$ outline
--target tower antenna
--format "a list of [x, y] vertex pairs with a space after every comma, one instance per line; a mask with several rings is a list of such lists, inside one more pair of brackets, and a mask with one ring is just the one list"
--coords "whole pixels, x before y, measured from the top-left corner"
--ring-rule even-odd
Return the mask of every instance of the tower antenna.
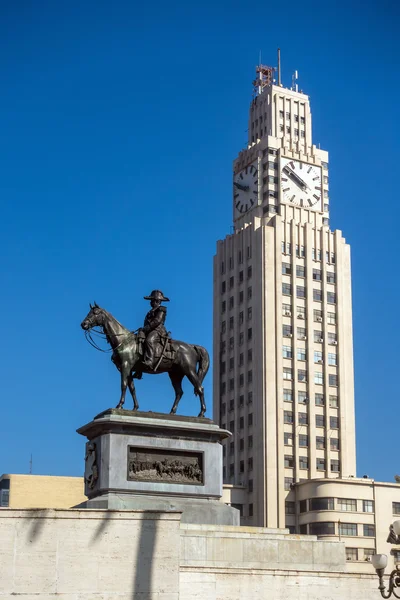
[[281, 62], [280, 49], [279, 47], [277, 51], [278, 57], [278, 85], [281, 86]]
[[33, 468], [33, 460], [32, 453], [30, 458], [29, 465], [29, 474], [32, 474]]

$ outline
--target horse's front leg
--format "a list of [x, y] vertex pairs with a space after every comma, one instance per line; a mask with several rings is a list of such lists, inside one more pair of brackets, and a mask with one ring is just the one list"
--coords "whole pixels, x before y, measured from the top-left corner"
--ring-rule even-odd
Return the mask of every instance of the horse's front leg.
[[135, 386], [133, 380], [133, 376], [132, 372], [131, 372], [128, 377], [128, 384], [131, 395], [134, 403], [134, 406], [133, 410], [135, 411], [139, 409], [139, 405], [137, 400]]
[[121, 410], [123, 406], [125, 402], [126, 389], [128, 384], [128, 382], [129, 371], [126, 367], [126, 365], [123, 365], [120, 372], [121, 372], [121, 395], [120, 400], [116, 408]]

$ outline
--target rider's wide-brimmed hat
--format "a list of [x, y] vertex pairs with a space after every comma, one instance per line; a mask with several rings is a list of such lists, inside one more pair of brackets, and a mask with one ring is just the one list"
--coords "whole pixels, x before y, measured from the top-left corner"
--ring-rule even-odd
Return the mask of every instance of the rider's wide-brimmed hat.
[[161, 301], [168, 302], [169, 300], [170, 299], [164, 296], [162, 291], [158, 290], [153, 290], [149, 296], [145, 296], [144, 299], [147, 300], [151, 300], [153, 299]]

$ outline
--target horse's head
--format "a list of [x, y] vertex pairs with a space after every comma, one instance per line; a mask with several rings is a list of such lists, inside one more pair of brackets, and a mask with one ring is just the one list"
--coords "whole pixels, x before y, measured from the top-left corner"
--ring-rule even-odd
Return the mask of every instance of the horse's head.
[[90, 311], [82, 322], [81, 325], [82, 329], [86, 331], [96, 326], [103, 326], [104, 322], [105, 311], [95, 303], [94, 303], [93, 307], [90, 303]]

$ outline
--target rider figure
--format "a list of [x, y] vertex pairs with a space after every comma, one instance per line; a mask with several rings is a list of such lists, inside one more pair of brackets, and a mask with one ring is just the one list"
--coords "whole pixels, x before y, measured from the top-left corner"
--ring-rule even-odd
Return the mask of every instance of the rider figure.
[[168, 336], [167, 332], [164, 325], [167, 311], [166, 307], [161, 305], [161, 302], [167, 302], [170, 300], [159, 290], [153, 290], [149, 296], [144, 297], [145, 300], [150, 300], [152, 309], [147, 313], [142, 330], [146, 337], [144, 345], [144, 353], [143, 364], [149, 369], [154, 370], [154, 358], [155, 348], [157, 343], [161, 344], [164, 338]]

